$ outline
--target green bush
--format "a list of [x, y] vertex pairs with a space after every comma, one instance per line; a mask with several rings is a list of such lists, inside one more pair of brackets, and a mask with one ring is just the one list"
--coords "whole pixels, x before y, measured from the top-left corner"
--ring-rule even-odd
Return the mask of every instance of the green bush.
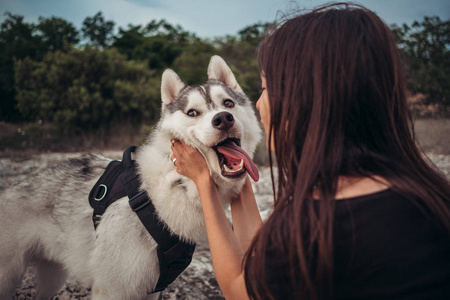
[[154, 78], [153, 74], [144, 63], [128, 60], [115, 49], [101, 50], [88, 47], [84, 49], [73, 48], [67, 52], [56, 51], [47, 53], [41, 63], [27, 58], [15, 61], [15, 77], [18, 107], [21, 113], [32, 119], [53, 123], [60, 132], [67, 133], [77, 133], [94, 131], [100, 128], [109, 128], [113, 122], [129, 122], [138, 125], [144, 120], [153, 121], [160, 104], [159, 78]]

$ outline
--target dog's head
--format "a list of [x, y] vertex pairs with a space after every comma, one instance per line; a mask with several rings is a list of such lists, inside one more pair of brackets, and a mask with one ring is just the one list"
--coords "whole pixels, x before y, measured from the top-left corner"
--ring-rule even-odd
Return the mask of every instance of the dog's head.
[[[162, 76], [161, 92], [162, 98], [162, 118], [160, 124], [160, 128], [168, 133], [167, 137], [182, 139], [188, 144], [198, 149], [206, 159], [213, 176], [227, 180], [241, 180], [247, 172], [256, 181], [259, 177], [258, 171], [251, 159], [261, 134], [261, 130], [250, 101], [242, 90], [231, 70], [222, 58], [218, 56], [212, 56], [208, 68], [208, 81], [201, 85], [189, 86], [184, 83], [175, 72], [169, 69], [164, 72]], [[170, 145], [170, 139], [166, 142]]]

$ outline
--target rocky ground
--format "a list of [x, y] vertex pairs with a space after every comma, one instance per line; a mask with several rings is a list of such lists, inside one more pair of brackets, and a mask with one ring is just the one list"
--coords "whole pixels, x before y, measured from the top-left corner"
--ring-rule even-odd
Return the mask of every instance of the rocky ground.
[[[218, 287], [213, 270], [208, 245], [205, 243], [197, 246], [195, 253], [191, 264], [179, 278], [162, 293], [162, 299], [190, 299], [194, 300], [209, 299], [224, 299]], [[30, 156], [26, 155], [22, 155], [11, 158], [0, 158], [0, 192], [8, 186], [31, 177], [46, 168], [54, 166], [66, 159], [80, 156], [80, 153], [53, 153], [51, 154], [43, 154]], [[272, 197], [270, 176], [270, 172], [268, 168], [260, 168], [261, 179], [254, 186], [263, 217], [268, 215], [271, 205]], [[52, 300], [60, 299], [89, 299], [90, 295], [90, 289], [69, 281]], [[29, 267], [26, 272], [21, 287], [17, 289], [16, 294], [12, 299], [32, 299], [35, 292], [35, 279], [33, 267]], [[109, 152], [103, 154], [114, 159], [121, 159], [121, 152]]]
[[[219, 289], [216, 281], [211, 263], [211, 259], [207, 244], [202, 244], [197, 246], [192, 263], [184, 273], [166, 290], [162, 294], [162, 299], [224, 299]], [[23, 180], [38, 173], [45, 168], [53, 166], [61, 161], [71, 157], [80, 156], [79, 152], [74, 154], [43, 154], [31, 156], [17, 156], [14, 158], [0, 158], [0, 191], [10, 185]], [[269, 213], [272, 205], [272, 193], [270, 176], [270, 172], [268, 168], [260, 168], [261, 178], [259, 182], [254, 184], [254, 188], [256, 196], [261, 213], [264, 219]], [[90, 294], [90, 290], [73, 282], [69, 282], [53, 299], [88, 299]], [[20, 288], [18, 288], [14, 299], [31, 299], [35, 291], [35, 280], [32, 266], [27, 271]], [[445, 155], [428, 153], [429, 157], [443, 172], [450, 180], [450, 155]], [[113, 158], [120, 158], [120, 153], [117, 152], [103, 153]]]

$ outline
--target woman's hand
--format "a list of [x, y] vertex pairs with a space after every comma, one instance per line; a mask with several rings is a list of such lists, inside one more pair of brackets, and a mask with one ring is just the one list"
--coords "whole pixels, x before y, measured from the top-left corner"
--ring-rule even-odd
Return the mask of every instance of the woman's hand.
[[205, 159], [201, 153], [196, 149], [186, 144], [181, 140], [172, 140], [171, 142], [172, 156], [169, 158], [173, 161], [175, 160], [174, 164], [177, 168], [178, 173], [187, 177], [194, 181], [197, 184], [201, 180], [206, 178], [210, 176], [209, 169]]

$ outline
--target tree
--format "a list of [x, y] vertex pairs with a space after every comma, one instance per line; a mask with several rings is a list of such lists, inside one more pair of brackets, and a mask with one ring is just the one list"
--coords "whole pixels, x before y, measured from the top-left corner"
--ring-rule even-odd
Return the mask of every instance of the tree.
[[427, 95], [429, 103], [439, 103], [448, 106], [450, 103], [450, 20], [442, 21], [438, 16], [424, 18], [421, 22], [414, 21], [411, 26], [404, 24], [400, 27], [396, 25], [392, 26], [393, 32], [397, 35], [399, 42], [399, 46], [404, 53], [407, 65], [409, 76], [407, 77], [410, 89], [415, 93], [422, 93]]
[[36, 27], [38, 31], [38, 35], [45, 50], [50, 51], [62, 50], [67, 45], [76, 45], [79, 41], [79, 34], [75, 27], [70, 23], [61, 18], [54, 17], [48, 18], [39, 17], [39, 22]]
[[119, 27], [119, 32], [118, 36], [114, 37], [114, 42], [112, 45], [112, 47], [117, 49], [120, 53], [125, 54], [128, 59], [132, 59], [132, 58], [140, 60], [145, 60], [145, 58], [140, 57], [136, 57], [134, 50], [138, 47], [143, 44], [145, 36], [141, 25], [134, 26], [129, 24], [127, 30]]
[[147, 24], [143, 31], [146, 36], [164, 36], [169, 40], [175, 42], [181, 42], [181, 43], [190, 41], [194, 38], [196, 38], [194, 34], [192, 34], [185, 30], [179, 25], [174, 26], [168, 23], [163, 19], [159, 21], [153, 20]]
[[23, 16], [13, 14], [6, 12], [5, 14], [7, 17], [0, 26], [0, 114], [0, 120], [9, 121], [19, 121], [23, 119], [20, 113], [16, 108], [16, 104], [14, 86], [14, 58], [22, 59], [28, 56], [34, 59], [41, 59], [43, 55], [41, 49], [40, 40], [34, 34], [35, 28], [33, 24], [26, 23]]
[[128, 29], [119, 28], [119, 35], [116, 37], [112, 47], [116, 48], [130, 59], [146, 61], [150, 69], [155, 70], [160, 73], [166, 68], [170, 67], [178, 56], [182, 54], [186, 47], [193, 41], [197, 39], [194, 35], [186, 31], [179, 25], [173, 26], [164, 20], [157, 21], [153, 20], [144, 27], [140, 26], [128, 25]]
[[113, 32], [115, 24], [113, 21], [105, 21], [102, 12], [98, 11], [93, 17], [88, 17], [83, 21], [82, 28], [83, 37], [87, 39], [92, 46], [100, 49], [109, 46], [112, 40], [113, 36]]
[[274, 25], [274, 23], [270, 23], [266, 22], [267, 23], [257, 23], [246, 27], [239, 31], [238, 34], [240, 38], [241, 41], [245, 41], [250, 43], [254, 46], [256, 47], [262, 39], [270, 30]]

